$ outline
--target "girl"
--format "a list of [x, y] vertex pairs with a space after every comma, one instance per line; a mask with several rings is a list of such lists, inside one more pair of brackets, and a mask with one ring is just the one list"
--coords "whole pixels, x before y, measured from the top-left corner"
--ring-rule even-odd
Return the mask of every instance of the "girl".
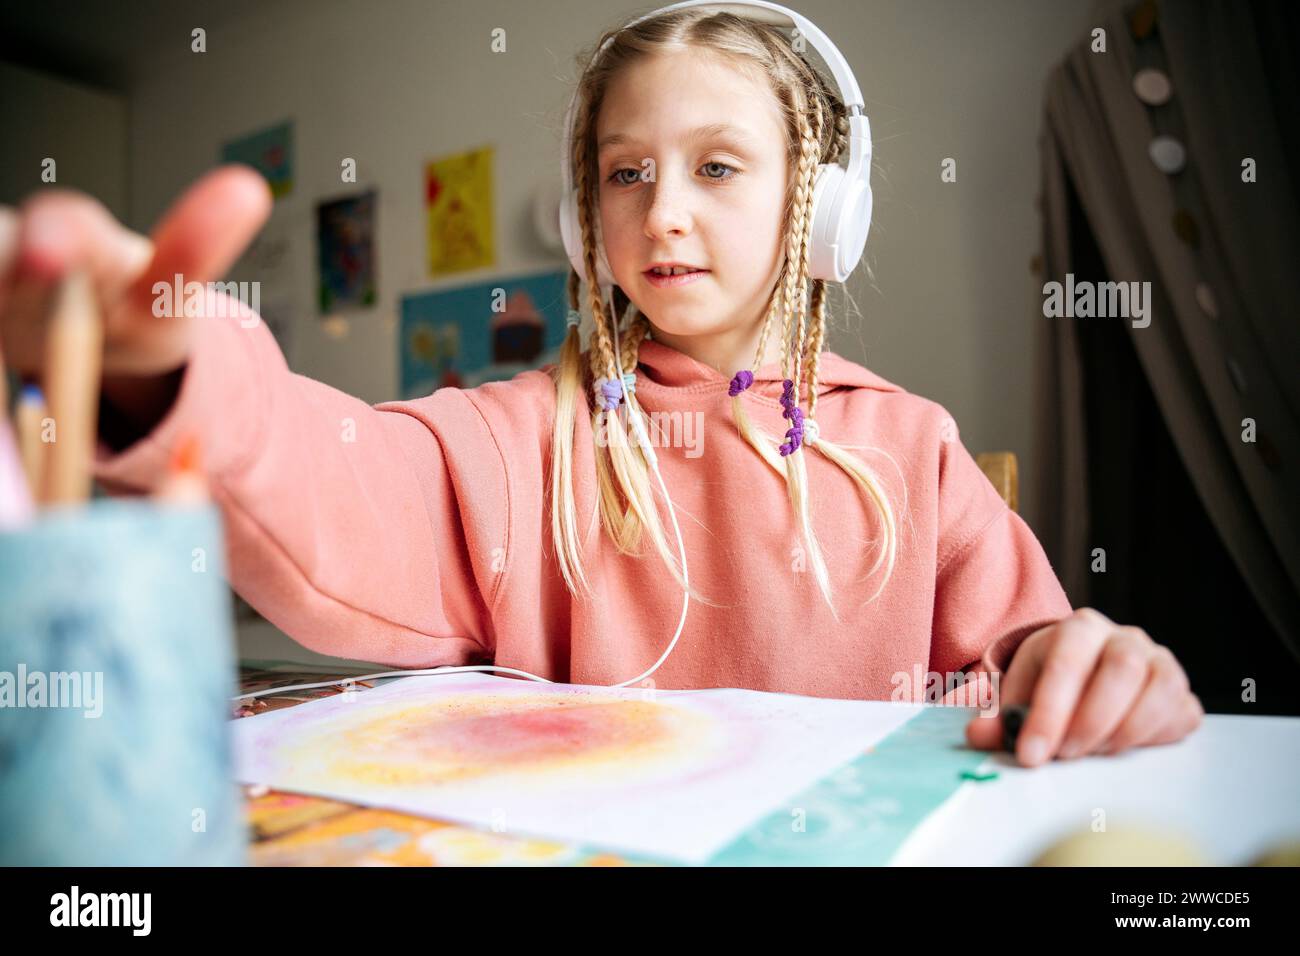
[[[737, 15], [684, 9], [620, 30], [580, 81], [571, 149], [586, 269], [568, 280], [572, 322], [590, 323], [589, 347], [571, 323], [558, 365], [468, 390], [444, 388], [423, 399], [370, 405], [289, 370], [271, 334], [243, 305], [210, 292], [202, 318], [152, 316], [152, 283], [219, 277], [265, 221], [271, 202], [264, 182], [241, 167], [225, 167], [201, 179], [146, 239], [126, 233], [89, 197], [44, 190], [0, 227], [0, 331], [12, 365], [39, 370], [33, 315], [53, 280], [75, 264], [91, 268], [107, 311], [103, 413], [96, 476], [111, 494], [152, 491], [179, 436], [197, 434], [226, 526], [231, 584], [266, 617], [309, 649], [409, 668], [492, 662], [564, 682], [609, 685], [648, 675], [661, 688], [741, 687], [828, 697], [920, 700], [929, 675], [999, 675], [1001, 704], [1032, 705], [1016, 751], [1022, 765], [1178, 740], [1198, 726], [1203, 712], [1175, 658], [1140, 630], [1070, 605], [1032, 531], [1003, 503], [962, 445], [945, 410], [824, 349], [826, 287], [808, 276], [808, 218], [815, 167], [845, 150], [844, 105], [779, 30]], [[968, 743], [986, 749], [1000, 745], [1001, 717], [970, 721]], [[616, 284], [612, 309], [593, 283], [602, 249]], [[677, 517], [690, 572], [687, 581], [667, 526]], [[653, 454], [674, 502], [670, 513], [647, 459]], [[674, 645], [686, 585], [696, 600]], [[651, 447], [638, 443], [632, 417], [641, 416]], [[684, 278], [661, 275], [668, 265], [691, 268]]]

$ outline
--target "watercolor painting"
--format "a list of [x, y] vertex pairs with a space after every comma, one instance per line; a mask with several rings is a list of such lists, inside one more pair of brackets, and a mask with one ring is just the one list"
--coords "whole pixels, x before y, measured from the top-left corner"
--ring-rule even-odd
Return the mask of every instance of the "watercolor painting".
[[813, 783], [854, 759], [917, 714], [922, 705], [876, 701], [843, 701], [734, 689], [668, 691], [538, 683], [488, 675], [453, 674], [404, 678], [371, 690], [355, 691], [241, 719], [233, 724], [239, 781], [480, 827], [497, 834], [568, 842], [670, 862], [701, 863]]

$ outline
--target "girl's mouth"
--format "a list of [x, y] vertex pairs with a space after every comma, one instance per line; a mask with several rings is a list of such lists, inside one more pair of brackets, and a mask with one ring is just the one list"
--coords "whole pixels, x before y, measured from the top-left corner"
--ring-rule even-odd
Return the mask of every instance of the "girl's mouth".
[[644, 271], [643, 275], [654, 288], [670, 288], [685, 285], [696, 281], [709, 273], [709, 270], [695, 270], [677, 275], [666, 275], [658, 273], [652, 269]]

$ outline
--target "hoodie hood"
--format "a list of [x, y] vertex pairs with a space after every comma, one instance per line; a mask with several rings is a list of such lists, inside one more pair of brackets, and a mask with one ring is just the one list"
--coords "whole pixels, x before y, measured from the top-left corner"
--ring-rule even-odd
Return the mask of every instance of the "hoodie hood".
[[[649, 381], [664, 387], [702, 390], [715, 386], [724, 394], [735, 370], [725, 376], [715, 369], [677, 350], [648, 338], [641, 343], [638, 360], [638, 371]], [[865, 368], [829, 351], [822, 351], [818, 371], [818, 396], [840, 387], [857, 387], [897, 392], [902, 389]], [[759, 368], [755, 373], [754, 382], [748, 391], [776, 399], [780, 397], [783, 380], [780, 362], [774, 361]]]

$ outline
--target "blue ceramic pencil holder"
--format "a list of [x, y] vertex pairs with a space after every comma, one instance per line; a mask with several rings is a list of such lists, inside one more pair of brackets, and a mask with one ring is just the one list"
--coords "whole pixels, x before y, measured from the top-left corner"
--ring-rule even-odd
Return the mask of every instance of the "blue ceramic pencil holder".
[[45, 510], [32, 525], [0, 534], [0, 865], [239, 865], [246, 861], [242, 801], [233, 776], [229, 716], [234, 684], [232, 608], [224, 567], [224, 544], [219, 514], [214, 506], [164, 506], [145, 498], [98, 498], [80, 507]]

